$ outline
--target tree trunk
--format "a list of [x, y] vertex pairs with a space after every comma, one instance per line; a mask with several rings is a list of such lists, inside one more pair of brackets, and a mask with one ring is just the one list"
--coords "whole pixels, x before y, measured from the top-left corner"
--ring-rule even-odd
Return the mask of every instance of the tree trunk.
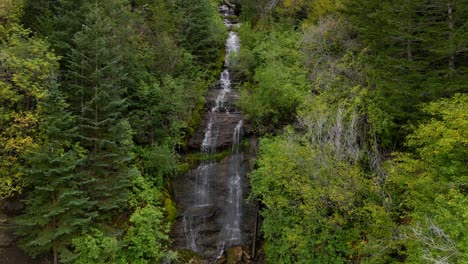
[[[56, 246], [55, 241], [53, 241], [53, 258], [54, 264], [59, 264], [57, 248], [57, 244]], [[53, 218], [53, 229], [55, 233], [57, 229], [57, 221], [55, 215]], [[56, 195], [54, 194], [52, 198], [52, 205], [55, 205], [57, 201], [56, 199]]]
[[455, 70], [455, 55], [453, 46], [453, 42], [452, 37], [453, 39], [454, 24], [453, 11], [451, 2], [449, 1], [447, 5], [448, 9], [448, 21], [449, 33], [449, 37], [450, 49], [451, 51], [448, 64], [449, 68], [449, 72], [448, 74], [449, 78], [452, 78]]
[[408, 61], [412, 61], [412, 57], [411, 46], [411, 40], [408, 39], [407, 42], [407, 57]]
[[54, 245], [53, 252], [53, 260], [54, 264], [59, 264], [58, 255], [57, 251], [55, 246]]

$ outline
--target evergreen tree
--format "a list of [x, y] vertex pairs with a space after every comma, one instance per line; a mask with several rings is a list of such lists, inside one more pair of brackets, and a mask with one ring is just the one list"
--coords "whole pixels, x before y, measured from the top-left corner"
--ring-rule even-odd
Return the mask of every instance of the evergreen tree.
[[376, 127], [382, 127], [385, 132], [380, 131], [380, 140], [387, 148], [396, 144], [401, 147], [405, 135], [409, 132], [408, 128], [423, 119], [424, 115], [418, 106], [422, 103], [429, 102], [441, 97], [448, 97], [457, 92], [466, 91], [467, 51], [466, 22], [467, 8], [463, 1], [440, 0], [430, 1], [406, 1], [402, 0], [380, 1], [360, 0], [356, 1], [347, 1], [343, 10], [352, 21], [367, 47], [367, 56], [363, 57], [368, 66], [365, 70], [367, 75], [373, 103], [377, 106], [377, 111], [382, 113], [378, 118], [379, 122], [372, 124]]
[[18, 232], [22, 237], [22, 245], [27, 252], [34, 256], [52, 251], [54, 263], [59, 263], [59, 255], [67, 250], [67, 246], [71, 245], [71, 239], [88, 225], [96, 215], [88, 211], [93, 204], [82, 189], [84, 181], [81, 175], [77, 173], [77, 168], [82, 158], [83, 150], [72, 142], [77, 133], [73, 123], [73, 117], [67, 110], [67, 105], [57, 88], [52, 88], [43, 105], [44, 121], [41, 126], [45, 134], [45, 142], [39, 149], [27, 157], [28, 165], [24, 168], [27, 183], [34, 189], [27, 194], [25, 213], [16, 219], [19, 225]]
[[421, 19], [421, 23], [426, 26], [420, 34], [421, 38], [422, 49], [425, 53], [425, 59], [428, 61], [427, 66], [426, 79], [422, 82], [427, 88], [432, 100], [442, 97], [449, 97], [458, 92], [466, 92], [468, 89], [467, 75], [468, 69], [468, 38], [466, 17], [468, 16], [468, 5], [466, 1], [446, 0], [435, 0], [424, 6], [423, 12], [424, 16]]
[[86, 17], [83, 29], [74, 36], [70, 57], [68, 61], [70, 68], [68, 72], [69, 82], [65, 88], [73, 105], [73, 109], [79, 116], [79, 134], [82, 146], [89, 151], [87, 158], [83, 161], [80, 167], [84, 177], [88, 179], [87, 189], [92, 199], [96, 201], [99, 209], [106, 210], [117, 208], [125, 203], [128, 193], [126, 189], [130, 183], [130, 179], [135, 172], [128, 164], [131, 159], [131, 153], [133, 146], [131, 138], [132, 131], [128, 123], [122, 115], [126, 109], [125, 94], [126, 90], [123, 85], [126, 77], [122, 63], [121, 50], [117, 36], [115, 32], [118, 26], [113, 19], [106, 15], [101, 5], [97, 3], [90, 10]]
[[194, 55], [197, 62], [203, 65], [212, 65], [218, 61], [221, 56], [220, 52], [223, 46], [225, 28], [220, 18], [213, 9], [213, 7], [209, 0], [178, 0], [178, 6], [181, 20], [179, 26], [180, 37], [182, 42], [183, 47], [187, 49], [190, 53]]
[[[48, 37], [56, 53], [65, 59], [69, 51], [69, 47], [73, 45], [72, 41], [74, 34], [81, 30], [84, 22], [84, 18], [86, 11], [84, 4], [86, 0], [57, 0], [57, 4], [54, 4], [53, 13], [54, 18], [53, 23], [54, 30]], [[66, 59], [61, 66], [66, 66]]]

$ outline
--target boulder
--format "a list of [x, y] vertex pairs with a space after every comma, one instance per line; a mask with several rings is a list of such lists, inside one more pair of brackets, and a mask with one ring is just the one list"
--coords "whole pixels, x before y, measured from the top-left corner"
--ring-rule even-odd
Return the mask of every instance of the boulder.
[[235, 247], [229, 248], [226, 253], [227, 257], [227, 261], [226, 264], [242, 264], [243, 262], [242, 258], [243, 254], [243, 251], [241, 246], [237, 246]]

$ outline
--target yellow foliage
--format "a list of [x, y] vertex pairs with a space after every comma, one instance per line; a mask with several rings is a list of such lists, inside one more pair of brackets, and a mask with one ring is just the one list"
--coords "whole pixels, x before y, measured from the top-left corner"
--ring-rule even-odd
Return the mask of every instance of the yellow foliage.
[[7, 127], [0, 134], [0, 197], [8, 197], [16, 193], [21, 191], [25, 184], [22, 179], [22, 174], [19, 170], [19, 161], [21, 156], [32, 151], [38, 147], [38, 141], [32, 137], [37, 136], [35, 132], [38, 124], [37, 116], [30, 112], [24, 113], [13, 113], [8, 123], [2, 125]]
[[5, 17], [12, 18], [16, 18], [21, 16], [23, 4], [23, 0], [1, 0], [0, 3], [0, 23]]
[[343, 7], [343, 0], [315, 0], [313, 4], [311, 6], [309, 16], [309, 20], [313, 22], [317, 21], [320, 17], [325, 15], [330, 14], [336, 13], [339, 9]]
[[25, 185], [21, 169], [24, 164], [23, 156], [37, 148], [41, 137], [38, 131], [40, 112], [37, 108], [40, 99], [46, 95], [50, 84], [55, 77], [58, 67], [58, 59], [53, 53], [49, 52], [48, 44], [44, 41], [30, 36], [30, 31], [25, 29], [15, 21], [21, 12], [22, 1], [8, 0], [0, 2], [0, 61], [2, 68], [0, 75], [0, 198], [8, 197], [20, 192]]
[[303, 6], [305, 1], [303, 0], [286, 0], [283, 2], [283, 6], [286, 8], [297, 8]]
[[295, 17], [298, 12], [306, 8], [309, 4], [307, 1], [303, 0], [285, 0], [283, 1], [282, 1], [278, 9], [278, 13], [283, 17]]

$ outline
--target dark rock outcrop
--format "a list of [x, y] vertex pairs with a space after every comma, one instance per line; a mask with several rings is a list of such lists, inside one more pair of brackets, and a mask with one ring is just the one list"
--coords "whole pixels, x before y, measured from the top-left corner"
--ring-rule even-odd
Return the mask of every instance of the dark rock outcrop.
[[[205, 257], [212, 257], [218, 255], [220, 250], [218, 246], [219, 235], [222, 229], [225, 212], [226, 194], [229, 191], [226, 183], [229, 177], [229, 163], [232, 155], [221, 160], [220, 162], [211, 164], [207, 172], [210, 186], [212, 191], [209, 195], [209, 204], [205, 206], [193, 206], [194, 194], [192, 189], [195, 184], [197, 171], [194, 169], [183, 175], [179, 175], [173, 182], [174, 197], [177, 202], [177, 206], [179, 211], [177, 221], [173, 228], [171, 236], [174, 242], [173, 245], [175, 249], [184, 249], [188, 248], [186, 235], [183, 216], [191, 218], [192, 224], [199, 227], [197, 231], [200, 236], [197, 244], [202, 249], [200, 253]], [[248, 201], [249, 188], [248, 184], [245, 180], [242, 185], [244, 194], [242, 206], [243, 215], [241, 220], [242, 238], [242, 244], [251, 245], [253, 237], [253, 231], [255, 227], [256, 209], [254, 204]], [[247, 169], [247, 161], [242, 154], [239, 154], [243, 160], [241, 169], [245, 175]]]
[[36, 264], [41, 262], [39, 260], [35, 260], [30, 257], [23, 251], [18, 247], [18, 237], [15, 235], [14, 228], [13, 218], [19, 214], [20, 214], [23, 209], [23, 205], [18, 198], [18, 200], [5, 200], [0, 203], [0, 264]]

